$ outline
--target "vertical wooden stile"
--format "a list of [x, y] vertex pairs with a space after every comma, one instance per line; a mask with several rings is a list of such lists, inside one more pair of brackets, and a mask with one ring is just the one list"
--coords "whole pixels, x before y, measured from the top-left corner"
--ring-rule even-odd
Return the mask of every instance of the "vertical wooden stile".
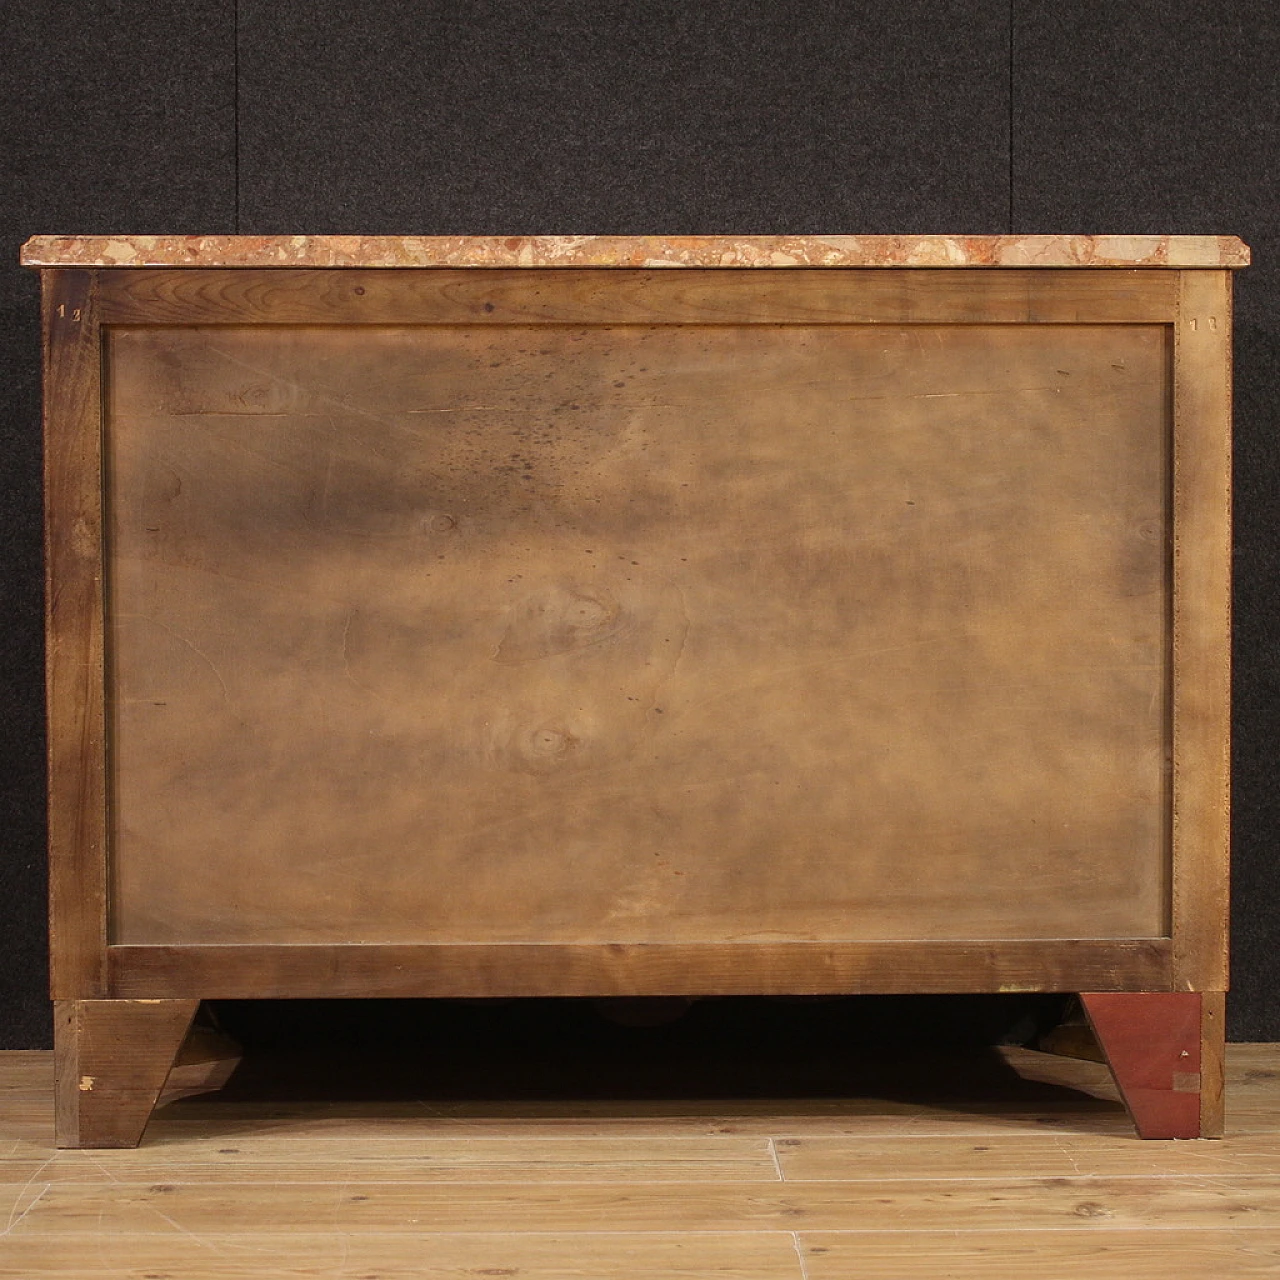
[[1179, 305], [1175, 329], [1174, 410], [1172, 816], [1174, 989], [1187, 991], [1225, 991], [1228, 984], [1227, 947], [1229, 823], [1230, 644], [1231, 277], [1228, 271], [1188, 270], [1180, 273]]
[[103, 568], [102, 404], [100, 331], [96, 308], [96, 271], [67, 270], [44, 272], [46, 592], [51, 968], [51, 991], [55, 1000], [106, 996], [106, 820]]

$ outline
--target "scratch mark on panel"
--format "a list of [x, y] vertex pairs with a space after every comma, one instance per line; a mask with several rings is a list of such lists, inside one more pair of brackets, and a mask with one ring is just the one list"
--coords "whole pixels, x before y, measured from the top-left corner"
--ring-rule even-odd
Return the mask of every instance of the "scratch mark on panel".
[[341, 640], [341, 654], [344, 673], [349, 682], [366, 694], [385, 701], [377, 690], [364, 684], [355, 678], [350, 666], [349, 643], [349, 636], [352, 625], [359, 611], [357, 608], [351, 608], [347, 615], [343, 629]]
[[217, 667], [209, 656], [188, 639], [167, 624], [156, 618], [143, 614], [120, 614], [116, 616], [120, 620], [140, 620], [154, 624], [172, 636], [198, 656], [209, 668], [218, 681], [224, 701], [230, 701], [228, 689]]
[[947, 643], [966, 634], [962, 631], [912, 642], [867, 649], [808, 662], [775, 667], [751, 681], [722, 690], [707, 698], [689, 704], [682, 709], [686, 713], [738, 695], [743, 691], [792, 673], [826, 667], [838, 667], [869, 658], [921, 648], [926, 646]]

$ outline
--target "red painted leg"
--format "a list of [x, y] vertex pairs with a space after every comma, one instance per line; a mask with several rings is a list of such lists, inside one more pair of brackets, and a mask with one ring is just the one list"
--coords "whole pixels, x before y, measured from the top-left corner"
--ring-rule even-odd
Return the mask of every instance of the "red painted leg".
[[1189, 1138], [1222, 1136], [1223, 993], [1082, 993], [1080, 998], [1141, 1138]]

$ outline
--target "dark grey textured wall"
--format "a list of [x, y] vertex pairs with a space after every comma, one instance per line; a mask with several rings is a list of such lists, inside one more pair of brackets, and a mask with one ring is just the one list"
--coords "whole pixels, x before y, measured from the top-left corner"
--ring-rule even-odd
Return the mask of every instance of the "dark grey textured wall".
[[0, 15], [0, 402], [0, 590], [5, 622], [0, 631], [0, 1048], [46, 1045], [40, 666], [38, 320], [35, 280], [14, 266], [19, 242], [33, 232], [403, 232], [407, 233], [700, 232], [1196, 232], [1241, 234], [1259, 263], [1239, 279], [1235, 992], [1230, 1027], [1234, 1039], [1280, 1039], [1280, 877], [1270, 853], [1280, 840], [1280, 802], [1269, 782], [1268, 738], [1280, 701], [1275, 674], [1276, 478], [1280, 465], [1280, 203], [1276, 190], [1280, 14], [1269, 0], [1203, 5], [1197, 0], [1060, 0], [1052, 6], [1024, 0], [810, 0], [802, 5], [769, 0], [391, 0], [362, 7], [331, 0], [93, 0], [76, 5], [11, 0]]

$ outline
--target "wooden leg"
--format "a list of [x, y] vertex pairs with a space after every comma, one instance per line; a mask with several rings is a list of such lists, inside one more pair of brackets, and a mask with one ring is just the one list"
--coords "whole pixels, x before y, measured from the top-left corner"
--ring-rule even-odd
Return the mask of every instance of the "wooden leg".
[[1224, 993], [1081, 993], [1081, 1002], [1141, 1138], [1173, 1138], [1222, 1137], [1223, 1126]]
[[1202, 1059], [1201, 1072], [1202, 1076], [1200, 1122], [1200, 1138], [1222, 1138], [1224, 1130], [1225, 1022], [1226, 992], [1203, 992], [1201, 996], [1202, 1009], [1201, 1028]]
[[64, 1000], [55, 1002], [55, 1060], [56, 1146], [80, 1148], [136, 1147], [199, 1004], [197, 1000]]
[[243, 1047], [219, 1028], [207, 1005], [202, 1005], [195, 1021], [182, 1044], [161, 1094], [161, 1102], [165, 1103], [222, 1089], [243, 1059]]

